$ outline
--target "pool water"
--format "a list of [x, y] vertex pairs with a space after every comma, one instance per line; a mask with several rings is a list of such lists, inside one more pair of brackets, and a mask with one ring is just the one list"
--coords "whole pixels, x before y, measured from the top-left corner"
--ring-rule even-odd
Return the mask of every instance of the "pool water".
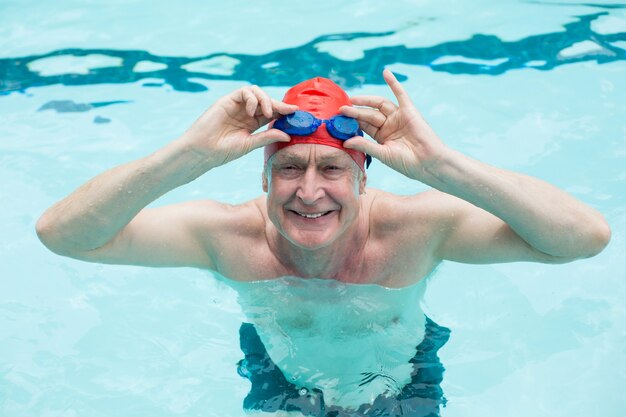
[[[385, 67], [396, 73], [424, 116], [449, 146], [481, 161], [548, 180], [604, 213], [613, 230], [612, 242], [600, 256], [561, 266], [523, 263], [492, 265], [443, 264], [431, 278], [421, 308], [436, 322], [451, 329], [451, 338], [438, 353], [446, 370], [442, 385], [447, 401], [442, 416], [621, 416], [626, 408], [626, 242], [626, 5], [618, 2], [560, 2], [413, 0], [386, 3], [367, 0], [340, 4], [326, 0], [313, 4], [282, 1], [186, 2], [176, 9], [164, 1], [52, 2], [6, 0], [0, 1], [0, 221], [4, 229], [0, 241], [0, 416], [240, 416], [250, 383], [236, 374], [236, 363], [242, 358], [237, 331], [245, 316], [232, 285], [207, 271], [95, 265], [59, 257], [44, 249], [35, 236], [34, 223], [44, 210], [96, 174], [114, 166], [147, 155], [177, 137], [217, 98], [243, 85], [257, 84], [279, 99], [291, 84], [318, 75], [331, 78], [354, 94], [391, 95], [380, 76]], [[235, 204], [261, 194], [262, 152], [256, 151], [160, 198], [154, 205], [208, 198]], [[421, 192], [427, 187], [398, 175], [375, 160], [368, 173], [369, 186], [401, 194]]]

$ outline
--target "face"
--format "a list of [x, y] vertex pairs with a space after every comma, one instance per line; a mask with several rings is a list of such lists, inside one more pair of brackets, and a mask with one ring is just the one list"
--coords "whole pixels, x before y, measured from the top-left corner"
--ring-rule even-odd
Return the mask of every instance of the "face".
[[263, 188], [268, 193], [267, 202], [268, 215], [282, 236], [296, 246], [311, 249], [315, 249], [329, 245], [342, 235], [356, 221], [359, 211], [359, 195], [363, 192], [365, 185], [365, 178], [356, 164], [347, 153], [335, 148], [323, 145], [305, 144], [297, 144], [277, 152], [268, 163], [271, 163], [269, 178], [264, 177]]

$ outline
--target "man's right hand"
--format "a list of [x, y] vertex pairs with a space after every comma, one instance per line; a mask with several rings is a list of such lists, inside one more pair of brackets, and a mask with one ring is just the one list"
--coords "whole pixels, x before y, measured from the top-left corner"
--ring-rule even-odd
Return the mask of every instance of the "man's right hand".
[[299, 107], [271, 99], [259, 86], [247, 86], [239, 89], [221, 98], [204, 113], [183, 135], [181, 139], [193, 149], [207, 159], [208, 165], [212, 167], [220, 166], [238, 158], [257, 148], [279, 141], [286, 142], [290, 141], [289, 135], [276, 129], [271, 129], [254, 134], [254, 132], [275, 118], [294, 112]]

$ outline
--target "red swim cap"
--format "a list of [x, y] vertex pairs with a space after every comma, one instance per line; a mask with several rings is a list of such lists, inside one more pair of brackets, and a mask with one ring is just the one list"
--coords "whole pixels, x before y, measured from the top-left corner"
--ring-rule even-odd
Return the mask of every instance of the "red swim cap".
[[[283, 99], [285, 103], [298, 105], [299, 109], [313, 114], [316, 118], [326, 120], [340, 113], [339, 108], [344, 105], [352, 106], [347, 93], [330, 79], [319, 77], [315, 77], [294, 86], [287, 91]], [[265, 147], [265, 164], [273, 154], [286, 147], [298, 144], [317, 144], [335, 147], [349, 154], [349, 155], [364, 172], [366, 157], [365, 153], [343, 147], [343, 141], [332, 137], [327, 130], [324, 122], [312, 135], [304, 136], [291, 135], [291, 142], [275, 142]]]

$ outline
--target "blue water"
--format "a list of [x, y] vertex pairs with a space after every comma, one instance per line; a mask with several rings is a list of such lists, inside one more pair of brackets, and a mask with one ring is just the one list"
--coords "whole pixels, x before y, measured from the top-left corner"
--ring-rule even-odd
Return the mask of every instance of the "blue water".
[[[626, 5], [620, 3], [443, 1], [400, 1], [391, 6], [368, 0], [338, 5], [327, 0], [314, 5], [284, 1], [232, 2], [189, 2], [174, 11], [167, 2], [110, 1], [105, 4], [63, 0], [63, 4], [31, 1], [1, 0], [0, 9], [0, 218], [4, 230], [0, 239], [0, 416], [239, 416], [249, 384], [237, 375], [235, 363], [241, 358], [237, 330], [244, 317], [233, 289], [207, 272], [190, 269], [151, 269], [89, 264], [52, 255], [37, 240], [33, 227], [41, 212], [98, 172], [150, 153], [182, 133], [209, 104], [234, 89], [254, 82], [278, 99], [291, 84], [316, 75], [331, 77], [354, 94], [390, 95], [381, 78], [383, 67], [396, 72], [428, 121], [448, 145], [487, 163], [536, 176], [559, 186], [604, 213], [613, 229], [611, 245], [597, 257], [559, 266], [524, 263], [482, 266], [445, 263], [431, 280], [422, 306], [429, 317], [452, 330], [451, 340], [439, 351], [446, 372], [442, 386], [448, 401], [443, 416], [621, 416], [626, 408], [626, 271], [626, 186]], [[205, 197], [236, 204], [259, 195], [262, 153], [255, 152], [162, 197], [155, 205]], [[374, 162], [368, 174], [369, 185], [404, 195], [426, 189]]]

